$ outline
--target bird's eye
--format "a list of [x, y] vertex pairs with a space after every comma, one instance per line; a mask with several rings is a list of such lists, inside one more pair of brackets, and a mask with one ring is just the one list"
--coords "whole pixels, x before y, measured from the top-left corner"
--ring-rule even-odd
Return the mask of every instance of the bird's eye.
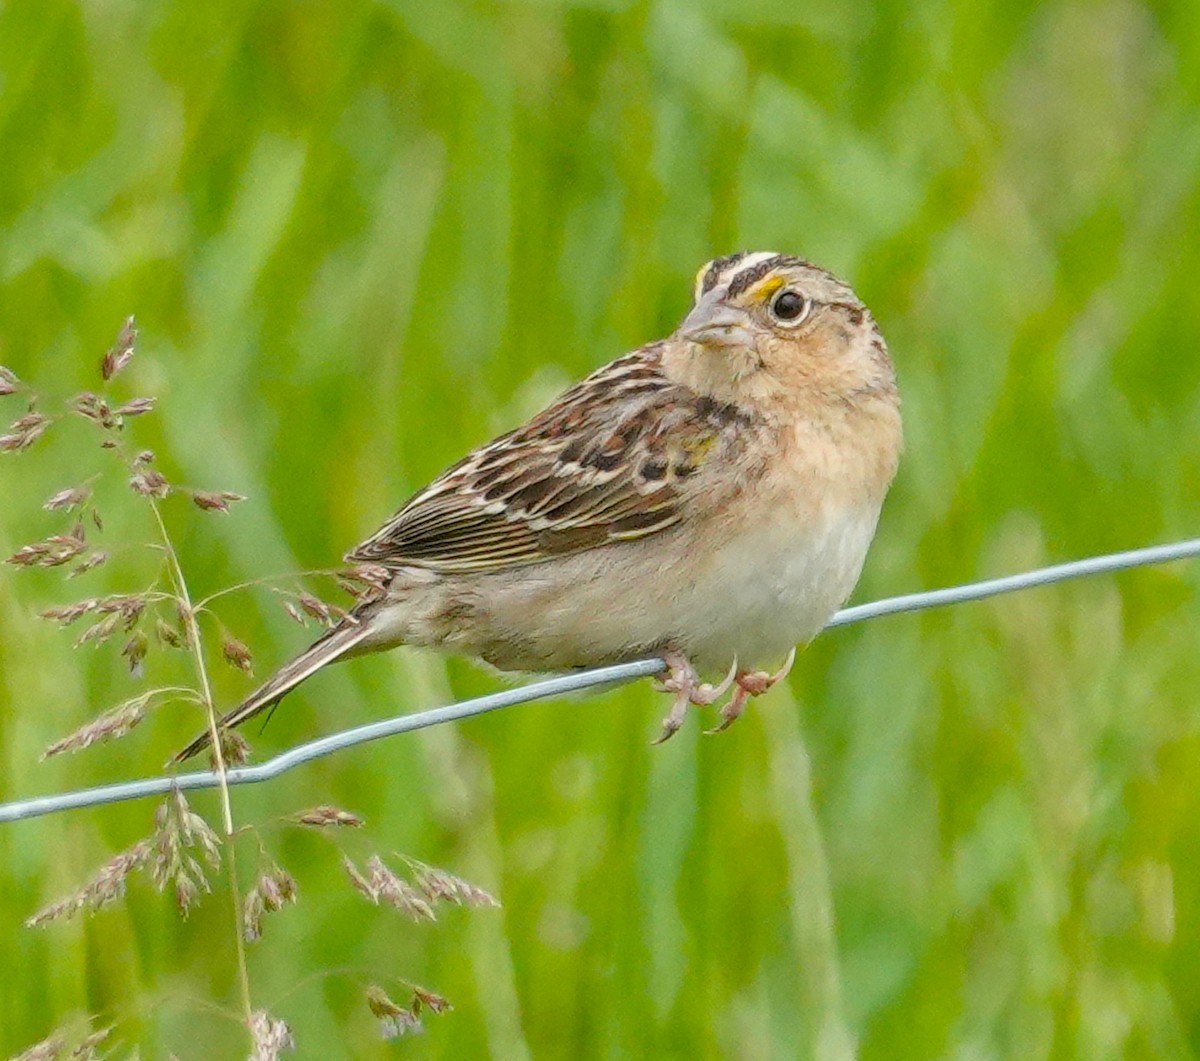
[[811, 307], [810, 301], [791, 289], [783, 289], [773, 300], [770, 305], [770, 312], [778, 321], [793, 326], [798, 325], [806, 318]]

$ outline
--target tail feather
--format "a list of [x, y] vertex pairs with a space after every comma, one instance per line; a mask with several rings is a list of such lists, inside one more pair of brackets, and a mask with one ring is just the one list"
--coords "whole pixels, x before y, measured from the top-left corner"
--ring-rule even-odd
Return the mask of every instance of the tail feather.
[[[272, 707], [290, 691], [321, 668], [342, 656], [367, 636], [368, 624], [364, 622], [345, 621], [329, 631], [296, 657], [286, 664], [267, 681], [247, 697], [243, 702], [220, 719], [218, 725], [220, 729], [232, 728]], [[211, 743], [211, 734], [205, 731], [174, 757], [172, 762], [179, 763], [197, 754]]]

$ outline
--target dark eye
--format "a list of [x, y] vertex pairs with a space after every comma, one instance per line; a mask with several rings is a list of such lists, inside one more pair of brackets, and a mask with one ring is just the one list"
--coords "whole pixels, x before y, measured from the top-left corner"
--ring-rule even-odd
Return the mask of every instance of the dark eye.
[[809, 309], [809, 301], [793, 290], [786, 289], [776, 295], [770, 306], [770, 311], [777, 320], [790, 324], [797, 324], [804, 319]]

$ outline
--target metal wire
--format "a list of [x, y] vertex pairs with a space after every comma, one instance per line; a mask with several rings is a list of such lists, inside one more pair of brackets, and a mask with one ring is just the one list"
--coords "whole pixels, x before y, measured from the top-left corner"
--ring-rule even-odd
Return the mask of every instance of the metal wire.
[[[298, 745], [262, 763], [229, 769], [225, 777], [229, 786], [267, 781], [301, 764], [368, 741], [462, 719], [527, 702], [605, 685], [618, 684], [663, 672], [667, 665], [657, 657], [581, 671], [461, 702], [367, 724]], [[1200, 538], [1067, 562], [1019, 574], [948, 588], [892, 597], [839, 611], [826, 626], [830, 628], [899, 613], [968, 602], [1081, 577], [1200, 556]], [[218, 787], [222, 780], [213, 770], [141, 779], [0, 804], [0, 822], [10, 822], [61, 811], [164, 794], [176, 788], [186, 790]]]

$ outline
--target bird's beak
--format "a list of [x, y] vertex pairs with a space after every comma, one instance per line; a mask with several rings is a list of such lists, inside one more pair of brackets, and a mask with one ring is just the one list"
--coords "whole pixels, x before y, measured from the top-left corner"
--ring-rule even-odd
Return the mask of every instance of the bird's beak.
[[677, 332], [679, 338], [709, 346], [738, 346], [755, 347], [755, 336], [750, 327], [750, 317], [745, 311], [715, 302], [701, 302], [693, 308], [681, 324]]

